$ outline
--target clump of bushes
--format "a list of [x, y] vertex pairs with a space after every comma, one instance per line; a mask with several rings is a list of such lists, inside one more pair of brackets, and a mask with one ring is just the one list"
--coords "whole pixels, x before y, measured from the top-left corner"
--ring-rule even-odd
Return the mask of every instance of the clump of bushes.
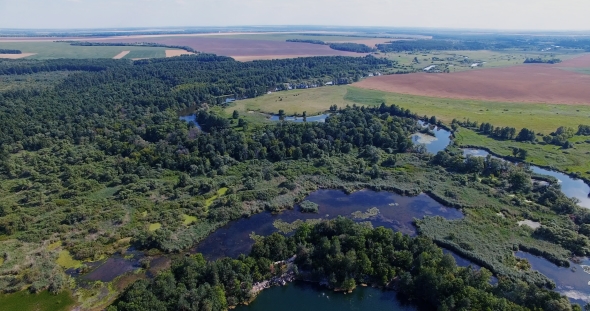
[[301, 207], [301, 211], [305, 213], [318, 213], [319, 209], [319, 208], [318, 204], [312, 202], [307, 200], [301, 202], [300, 207]]

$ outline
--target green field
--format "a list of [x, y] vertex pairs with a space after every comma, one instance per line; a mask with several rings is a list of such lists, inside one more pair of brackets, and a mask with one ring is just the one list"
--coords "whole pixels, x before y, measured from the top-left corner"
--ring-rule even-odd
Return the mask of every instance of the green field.
[[20, 50], [24, 53], [38, 53], [35, 55], [30, 56], [25, 59], [43, 59], [66, 58], [112, 58], [123, 51], [132, 51], [124, 58], [146, 58], [165, 57], [165, 50], [170, 48], [156, 47], [117, 46], [72, 46], [68, 43], [48, 42], [0, 42], [0, 49], [16, 49]]
[[254, 111], [268, 113], [277, 113], [281, 108], [287, 115], [300, 114], [304, 111], [309, 115], [317, 114], [328, 110], [330, 106], [335, 104], [342, 108], [348, 104], [379, 105], [384, 102], [388, 105], [395, 104], [421, 115], [435, 116], [449, 125], [453, 119], [493, 123], [494, 126], [510, 126], [519, 129], [525, 127], [540, 133], [549, 134], [561, 126], [568, 126], [576, 128], [581, 124], [590, 124], [590, 106], [560, 105], [520, 103], [509, 103], [451, 99], [408, 95], [361, 89], [351, 86], [334, 86], [313, 89], [279, 92], [256, 98], [236, 102], [234, 106], [227, 108], [225, 112], [230, 113], [235, 109], [243, 114], [248, 111]]
[[[392, 60], [396, 61], [400, 64], [416, 70], [420, 70], [431, 65], [437, 65], [439, 69], [448, 68], [450, 72], [455, 72], [488, 68], [495, 68], [513, 66], [523, 64], [526, 58], [536, 57], [557, 58], [564, 60], [580, 55], [580, 51], [561, 51], [557, 54], [547, 52], [523, 51], [490, 51], [486, 50], [474, 51], [462, 51], [445, 51], [423, 52], [413, 52], [385, 53], [380, 55]], [[482, 64], [474, 68], [470, 66], [475, 63]], [[418, 59], [419, 63], [414, 63], [414, 58]], [[437, 58], [441, 60], [433, 60]]]
[[514, 148], [521, 148], [528, 151], [526, 161], [537, 165], [546, 166], [550, 166], [562, 172], [578, 172], [582, 177], [590, 178], [590, 161], [587, 160], [590, 153], [590, 137], [586, 136], [576, 136], [569, 140], [574, 144], [574, 148], [566, 149], [550, 144], [535, 144], [512, 141], [497, 140], [477, 133], [468, 129], [461, 128], [455, 135], [455, 140], [458, 145], [463, 146], [478, 146], [488, 148], [495, 153], [504, 156], [512, 156], [512, 152]]
[[46, 291], [36, 294], [31, 294], [27, 291], [23, 291], [11, 294], [0, 294], [0, 310], [13, 311], [56, 311], [69, 310], [74, 303], [73, 299], [68, 291], [64, 291], [57, 295], [53, 295]]

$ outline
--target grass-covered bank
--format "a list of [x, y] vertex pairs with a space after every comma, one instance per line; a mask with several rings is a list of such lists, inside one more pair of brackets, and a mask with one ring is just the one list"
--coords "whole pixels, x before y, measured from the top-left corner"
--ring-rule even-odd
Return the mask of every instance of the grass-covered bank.
[[13, 311], [68, 311], [74, 304], [74, 300], [69, 291], [64, 291], [56, 295], [54, 295], [46, 291], [36, 294], [32, 294], [27, 291], [23, 291], [10, 294], [0, 294], [0, 310]]

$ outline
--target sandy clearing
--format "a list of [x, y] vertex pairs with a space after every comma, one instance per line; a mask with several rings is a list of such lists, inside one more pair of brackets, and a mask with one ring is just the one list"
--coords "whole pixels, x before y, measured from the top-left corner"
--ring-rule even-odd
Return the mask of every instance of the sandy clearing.
[[36, 53], [23, 53], [21, 54], [0, 54], [0, 58], [9, 59], [19, 59], [27, 57], [38, 54]]
[[524, 225], [529, 227], [533, 229], [537, 229], [537, 228], [541, 227], [541, 223], [526, 219], [526, 220], [521, 221], [517, 222], [519, 226], [523, 226]]
[[503, 102], [570, 104], [590, 105], [590, 75], [563, 70], [553, 66], [540, 64], [530, 64], [511, 67], [468, 71], [446, 74], [432, 74], [422, 73], [403, 75], [393, 75], [369, 78], [352, 85], [363, 88], [396, 93], [434, 97], [447, 98], [481, 100]]
[[117, 55], [112, 58], [114, 59], [121, 59], [126, 56], [126, 55], [130, 53], [130, 51], [126, 50], [128, 51], [123, 51], [118, 54]]
[[190, 55], [194, 54], [194, 53], [186, 51], [187, 50], [165, 50], [166, 56], [167, 57], [174, 57], [184, 55]]

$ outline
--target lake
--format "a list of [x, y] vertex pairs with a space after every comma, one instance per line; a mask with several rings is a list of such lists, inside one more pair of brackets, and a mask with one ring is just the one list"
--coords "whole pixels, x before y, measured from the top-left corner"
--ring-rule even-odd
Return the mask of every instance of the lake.
[[332, 311], [360, 310], [375, 311], [379, 310], [406, 311], [412, 311], [417, 309], [412, 306], [404, 306], [396, 297], [396, 293], [392, 291], [383, 291], [379, 289], [368, 287], [357, 287], [351, 294], [337, 293], [314, 284], [301, 282], [293, 282], [285, 286], [268, 288], [262, 291], [259, 295], [252, 303], [247, 306], [239, 306], [234, 309], [238, 311], [273, 311], [277, 310], [286, 311]]
[[543, 258], [524, 252], [519, 251], [515, 253], [516, 257], [527, 259], [531, 265], [532, 269], [541, 273], [556, 283], [556, 291], [563, 295], [567, 296], [571, 301], [583, 305], [590, 301], [590, 275], [584, 271], [583, 266], [590, 266], [590, 260], [587, 258], [583, 258], [581, 263], [575, 263], [570, 261], [570, 268], [560, 267]]
[[201, 126], [199, 124], [196, 120], [196, 116], [193, 112], [193, 114], [187, 115], [183, 115], [179, 116], [179, 119], [184, 121], [188, 123], [192, 123], [200, 130], [202, 130]]
[[288, 210], [276, 215], [268, 213], [261, 213], [234, 221], [217, 230], [196, 246], [195, 252], [200, 252], [209, 260], [221, 258], [226, 256], [235, 257], [241, 254], [248, 254], [254, 242], [250, 237], [251, 232], [260, 235], [268, 235], [279, 230], [272, 225], [276, 220], [291, 223], [299, 219], [332, 219], [342, 216], [353, 218], [352, 213], [358, 212], [365, 213], [374, 206], [380, 210], [378, 215], [365, 219], [354, 219], [359, 222], [370, 220], [374, 227], [381, 226], [412, 235], [416, 235], [416, 229], [413, 224], [414, 217], [419, 219], [425, 216], [441, 216], [447, 219], [458, 219], [463, 218], [462, 212], [456, 209], [443, 206], [427, 195], [423, 194], [413, 197], [408, 197], [389, 192], [378, 192], [367, 190], [359, 191], [348, 195], [338, 190], [319, 190], [309, 195], [306, 199], [319, 205], [319, 213], [300, 213], [298, 205], [292, 210]]
[[[560, 183], [562, 192], [567, 196], [571, 198], [575, 198], [579, 200], [578, 206], [579, 205], [586, 208], [590, 208], [590, 197], [588, 196], [590, 192], [590, 187], [582, 180], [570, 177], [569, 175], [563, 173], [542, 168], [534, 165], [530, 165], [530, 169], [537, 174], [555, 177]], [[479, 149], [471, 149], [462, 149], [465, 156], [469, 155], [481, 157], [485, 157], [489, 154], [487, 151]]]

